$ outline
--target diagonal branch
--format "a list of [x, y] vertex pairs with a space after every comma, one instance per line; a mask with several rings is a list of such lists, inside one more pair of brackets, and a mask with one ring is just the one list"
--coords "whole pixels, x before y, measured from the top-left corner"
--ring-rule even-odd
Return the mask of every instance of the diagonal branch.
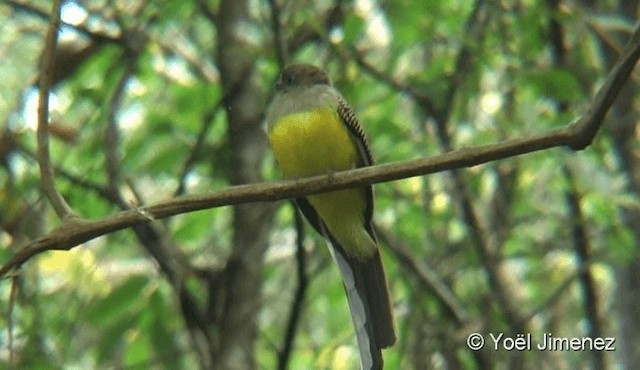
[[615, 64], [603, 86], [599, 90], [590, 105], [585, 118], [581, 120], [571, 128], [571, 134], [577, 136], [570, 147], [575, 150], [580, 150], [590, 145], [597, 132], [601, 126], [603, 119], [616, 98], [619, 92], [631, 74], [640, 56], [640, 23], [636, 27], [633, 33], [624, 49], [621, 56]]
[[40, 75], [39, 98], [37, 133], [37, 141], [38, 145], [37, 154], [43, 190], [47, 196], [58, 216], [62, 219], [73, 214], [72, 210], [63, 197], [55, 187], [54, 178], [54, 174], [49, 151], [48, 121], [49, 117], [49, 94], [52, 82], [55, 59], [55, 51], [60, 20], [61, 0], [55, 0], [50, 23], [46, 38], [42, 66], [42, 72]]
[[446, 313], [454, 322], [459, 328], [471, 324], [470, 315], [460, 301], [442, 279], [425, 261], [421, 261], [415, 256], [413, 256], [408, 247], [400, 241], [395, 239], [388, 231], [376, 225], [375, 229], [377, 234], [403, 267], [403, 270], [411, 274], [428, 293], [434, 296]]
[[198, 135], [195, 143], [190, 151], [188, 158], [184, 162], [180, 171], [178, 186], [173, 194], [176, 196], [184, 194], [187, 186], [186, 181], [188, 175], [197, 161], [203, 147], [204, 147], [207, 135], [214, 123], [214, 119], [215, 117], [226, 102], [226, 98], [224, 96], [220, 101], [203, 115], [202, 122], [202, 126]]
[[[111, 35], [106, 32], [94, 31], [90, 29], [85, 25], [81, 24], [73, 24], [62, 21], [62, 23], [59, 18], [59, 24], [68, 27], [94, 41], [99, 42], [120, 44], [122, 41], [120, 37]], [[50, 22], [53, 18], [49, 13], [43, 10], [38, 6], [29, 3], [25, 1], [7, 0], [2, 0], [2, 2], [15, 10], [28, 13], [38, 18], [43, 21]]]
[[329, 191], [425, 175], [442, 171], [467, 167], [559, 146], [566, 146], [577, 150], [582, 149], [590, 144], [602, 123], [602, 119], [630, 74], [640, 55], [640, 24], [636, 29], [620, 60], [612, 70], [607, 80], [597, 93], [591, 106], [584, 117], [564, 128], [547, 133], [521, 138], [510, 139], [503, 142], [449, 152], [433, 157], [378, 165], [296, 180], [240, 185], [209, 194], [181, 196], [149, 206], [128, 210], [97, 220], [74, 220], [58, 227], [45, 236], [19, 249], [0, 269], [0, 277], [39, 253], [49, 250], [67, 250], [94, 238], [153, 220], [205, 209], [251, 202], [269, 202]]

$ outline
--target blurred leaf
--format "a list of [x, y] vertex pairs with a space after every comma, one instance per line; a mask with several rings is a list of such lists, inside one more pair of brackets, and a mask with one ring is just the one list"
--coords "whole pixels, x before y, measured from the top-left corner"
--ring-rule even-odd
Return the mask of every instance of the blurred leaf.
[[356, 15], [349, 15], [346, 19], [343, 25], [344, 37], [343, 42], [348, 45], [354, 44], [357, 40], [362, 35], [364, 31], [365, 21], [360, 16]]
[[[177, 323], [171, 321], [175, 319], [175, 313], [167, 309], [167, 301], [156, 291], [151, 296], [149, 302], [151, 310], [147, 326], [148, 336], [154, 352], [154, 357], [158, 359], [167, 368], [181, 368], [179, 358], [175, 353], [178, 347], [178, 343], [175, 339], [174, 331]], [[183, 326], [181, 322], [179, 326]]]
[[131, 334], [130, 331], [136, 331], [136, 324], [139, 318], [137, 315], [122, 315], [118, 321], [113, 321], [103, 327], [101, 331], [97, 348], [97, 358], [99, 362], [107, 362], [115, 357], [119, 353], [125, 352], [130, 343], [128, 336]]
[[113, 288], [112, 292], [108, 296], [93, 303], [86, 313], [87, 317], [87, 321], [99, 327], [109, 327], [122, 320], [135, 315], [144, 306], [145, 302], [140, 301], [144, 289], [149, 282], [148, 276], [132, 276], [119, 285]]
[[[126, 344], [124, 359], [125, 366], [128, 368], [137, 367], [141, 366], [141, 364], [147, 364], [149, 360], [154, 358], [151, 351], [151, 347], [149, 341], [149, 337], [145, 335], [135, 335], [135, 338]], [[142, 327], [141, 330], [151, 329]]]
[[637, 246], [637, 242], [632, 232], [620, 225], [616, 225], [607, 235], [605, 248], [611, 256], [613, 262], [623, 265], [627, 265], [639, 257]]
[[533, 90], [535, 95], [554, 99], [562, 102], [573, 101], [584, 98], [584, 94], [576, 78], [569, 72], [565, 70], [554, 69], [526, 73], [521, 81], [522, 85]]

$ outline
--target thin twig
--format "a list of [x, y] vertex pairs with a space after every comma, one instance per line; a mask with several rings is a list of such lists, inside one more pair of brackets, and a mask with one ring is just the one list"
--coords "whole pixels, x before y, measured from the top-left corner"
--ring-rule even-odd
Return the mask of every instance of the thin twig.
[[135, 58], [131, 57], [126, 59], [126, 63], [125, 70], [118, 83], [111, 99], [108, 112], [108, 120], [106, 128], [105, 137], [106, 165], [106, 169], [108, 181], [108, 188], [110, 192], [117, 194], [120, 181], [120, 159], [118, 153], [118, 149], [120, 138], [120, 133], [117, 122], [117, 114], [121, 105], [127, 83], [134, 72], [135, 66]]
[[[472, 68], [479, 59], [478, 56], [480, 50], [482, 50], [482, 42], [485, 38], [487, 31], [491, 13], [489, 10], [485, 0], [475, 0], [472, 11], [466, 20], [464, 28], [465, 32], [462, 45], [458, 51], [455, 59], [453, 73], [449, 81], [444, 97], [443, 102], [438, 113], [441, 115], [440, 120], [435, 119], [445, 126], [450, 116], [451, 111], [454, 106], [454, 101], [460, 90], [461, 85], [465, 82]], [[447, 147], [451, 144], [447, 142]]]
[[624, 49], [622, 54], [612, 69], [604, 85], [600, 88], [585, 114], [586, 118], [576, 123], [572, 129], [577, 137], [571, 144], [570, 147], [575, 150], [581, 150], [590, 145], [592, 141], [599, 129], [606, 114], [613, 103], [622, 87], [628, 79], [640, 57], [640, 23], [635, 29], [632, 35]]
[[353, 54], [358, 65], [366, 72], [377, 80], [387, 85], [396, 91], [408, 94], [416, 100], [422, 107], [425, 111], [430, 112], [432, 116], [441, 116], [441, 115], [430, 95], [417, 89], [410, 85], [397, 80], [390, 75], [379, 70], [373, 65], [365, 60], [362, 54], [353, 49]]
[[403, 270], [414, 276], [425, 290], [433, 294], [445, 311], [458, 327], [464, 327], [470, 324], [470, 315], [460, 301], [453, 292], [433, 269], [429, 267], [427, 263], [412, 255], [408, 247], [398, 240], [394, 239], [390, 233], [376, 225], [376, 233], [393, 254], [401, 265], [403, 266]]
[[[587, 321], [586, 330], [586, 336], [592, 338], [599, 338], [603, 337], [601, 320], [598, 307], [599, 303], [595, 281], [593, 276], [589, 267], [589, 262], [591, 259], [591, 248], [586, 229], [585, 221], [580, 203], [580, 195], [575, 187], [574, 179], [573, 175], [567, 166], [562, 167], [564, 176], [568, 183], [568, 188], [565, 195], [571, 226], [574, 249], [579, 269], [578, 274], [578, 281], [581, 287], [583, 295], [583, 303], [585, 308]], [[591, 351], [591, 364], [593, 369], [606, 369], [603, 351]]]
[[53, 76], [54, 60], [58, 30], [60, 23], [60, 18], [61, 0], [55, 0], [50, 23], [45, 43], [45, 47], [43, 55], [42, 71], [40, 75], [39, 100], [37, 134], [38, 150], [37, 150], [39, 166], [43, 190], [47, 196], [58, 216], [63, 219], [73, 214], [72, 210], [63, 197], [55, 187], [53, 168], [51, 162], [49, 150], [48, 120], [49, 118], [49, 94]]
[[[86, 25], [80, 24], [73, 24], [62, 21], [59, 24], [70, 28], [95, 42], [107, 42], [116, 44], [120, 44], [122, 41], [119, 37], [110, 35], [106, 33], [97, 32], [89, 29]], [[3, 0], [4, 3], [16, 10], [34, 15], [44, 21], [51, 22], [51, 14], [34, 5], [24, 2], [20, 2], [13, 0]]]
[[[54, 164], [54, 171], [62, 178], [73, 184], [94, 192], [103, 198], [111, 200], [108, 190], [106, 186], [85, 178], [77, 174], [71, 172], [62, 167], [56, 166]], [[19, 141], [15, 143], [18, 152], [27, 160], [32, 160], [37, 162], [37, 155]]]
[[203, 0], [198, 0], [197, 3], [201, 14], [213, 24], [217, 24], [218, 20], [218, 16], [212, 9], [207, 1]]
[[579, 271], [575, 271], [570, 273], [558, 286], [554, 288], [552, 292], [544, 299], [542, 303], [538, 305], [529, 311], [523, 319], [523, 323], [530, 322], [536, 316], [550, 309], [554, 305], [562, 298], [566, 297], [567, 291], [570, 287], [571, 288], [575, 281]]
[[294, 208], [295, 220], [295, 227], [297, 231], [296, 246], [297, 275], [298, 279], [298, 285], [296, 289], [286, 330], [284, 344], [281, 350], [278, 354], [278, 370], [287, 370], [291, 353], [296, 335], [296, 331], [300, 319], [308, 285], [308, 276], [306, 266], [306, 253], [304, 247], [304, 241], [305, 237], [304, 228], [304, 222], [301, 213], [292, 201], [290, 205]]
[[189, 154], [189, 157], [186, 159], [180, 172], [178, 186], [174, 193], [174, 196], [183, 195], [186, 189], [186, 180], [187, 176], [195, 164], [205, 143], [206, 138], [214, 122], [214, 119], [222, 107], [225, 101], [224, 96], [216, 105], [204, 114], [202, 121], [202, 126], [195, 143]]
[[[287, 48], [289, 54], [293, 54], [305, 45], [320, 41], [324, 41], [327, 34], [318, 30], [330, 30], [336, 27], [342, 26], [348, 12], [347, 0], [334, 0], [333, 5], [317, 17], [319, 23], [313, 24], [309, 24], [299, 27], [297, 27], [294, 34], [286, 38], [289, 40]], [[322, 27], [318, 27], [317, 24], [322, 24]]]
[[7, 316], [7, 345], [9, 354], [8, 363], [8, 369], [11, 370], [14, 368], [14, 346], [13, 348], [14, 340], [13, 333], [14, 329], [13, 320], [13, 310], [15, 306], [16, 295], [18, 288], [18, 281], [19, 275], [14, 275], [12, 278], [8, 305]]
[[280, 18], [281, 12], [280, 7], [277, 0], [269, 0], [269, 4], [271, 9], [271, 25], [273, 34], [275, 53], [276, 51], [276, 59], [281, 71], [284, 67], [288, 60], [286, 45], [283, 38], [282, 34], [282, 30]]

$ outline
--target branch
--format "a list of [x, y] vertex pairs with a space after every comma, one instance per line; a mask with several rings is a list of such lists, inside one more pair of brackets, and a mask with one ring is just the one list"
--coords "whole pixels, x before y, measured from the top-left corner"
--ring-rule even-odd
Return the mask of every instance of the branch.
[[545, 311], [550, 310], [552, 306], [556, 304], [568, 294], [568, 290], [572, 287], [581, 269], [589, 266], [587, 265], [582, 267], [578, 267], [577, 271], [570, 274], [556, 287], [547, 289], [554, 289], [542, 302], [528, 312], [527, 313], [525, 318], [524, 316], [522, 326], [526, 325], [526, 323], [531, 322], [537, 315], [545, 313]]
[[406, 93], [413, 97], [416, 101], [420, 103], [421, 107], [435, 117], [441, 117], [442, 115], [439, 109], [437, 108], [435, 103], [427, 93], [419, 90], [412, 86], [399, 81], [392, 76], [380, 71], [373, 65], [365, 60], [363, 55], [356, 50], [352, 49], [355, 60], [358, 65], [377, 80], [387, 85], [400, 93]]
[[176, 215], [205, 209], [251, 202], [275, 201], [329, 191], [390, 181], [475, 165], [558, 146], [569, 145], [573, 137], [567, 134], [567, 130], [560, 130], [547, 134], [527, 138], [511, 139], [499, 144], [494, 144], [451, 152], [429, 158], [384, 164], [303, 179], [232, 186], [222, 191], [201, 195], [190, 195], [178, 197], [152, 205], [122, 212], [100, 219], [92, 221], [76, 220], [52, 230], [49, 234], [19, 249], [6, 264], [0, 267], [0, 277], [12, 269], [17, 267], [35, 255], [48, 250], [68, 250], [91, 239], [143, 223]]
[[281, 10], [277, 0], [269, 0], [269, 4], [271, 12], [271, 24], [273, 35], [274, 40], [273, 40], [276, 57], [277, 62], [280, 70], [284, 69], [285, 65], [288, 60], [288, 52], [283, 38], [282, 31], [280, 16], [281, 14]]
[[8, 365], [9, 369], [13, 369], [14, 364], [15, 360], [14, 347], [14, 316], [13, 314], [16, 300], [16, 296], [18, 288], [18, 276], [14, 275], [12, 279], [9, 296], [6, 321], [7, 323], [7, 348], [9, 353], [8, 360]]
[[108, 190], [114, 194], [118, 194], [118, 187], [120, 182], [121, 172], [121, 167], [120, 158], [118, 154], [118, 150], [120, 142], [120, 133], [117, 120], [117, 115], [121, 105], [126, 88], [128, 82], [133, 75], [136, 61], [134, 57], [128, 57], [125, 62], [126, 64], [123, 74], [120, 78], [109, 104], [108, 113], [108, 120], [105, 133], [106, 168], [108, 183]]
[[575, 150], [581, 150], [588, 146], [592, 141], [600, 127], [605, 116], [619, 92], [633, 70], [640, 56], [640, 23], [636, 28], [624, 49], [620, 58], [615, 64], [603, 86], [599, 89], [588, 110], [585, 118], [571, 128], [572, 133], [576, 138], [570, 147]]
[[[62, 21], [58, 18], [59, 23], [66, 27], [68, 27], [88, 38], [97, 42], [107, 42], [116, 44], [120, 44], [122, 41], [120, 37], [110, 35], [106, 32], [97, 32], [89, 29], [86, 25], [82, 24], [79, 25], [67, 23]], [[26, 2], [13, 0], [3, 0], [2, 2], [6, 4], [15, 10], [24, 12], [35, 16], [44, 21], [49, 22], [53, 19], [51, 15], [45, 11], [34, 5]]]
[[466, 20], [464, 28], [463, 43], [461, 47], [457, 52], [454, 63], [453, 74], [450, 78], [441, 108], [437, 111], [427, 111], [431, 114], [436, 113], [436, 128], [440, 136], [440, 140], [447, 146], [451, 146], [450, 139], [446, 133], [446, 122], [447, 122], [454, 104], [454, 100], [458, 92], [461, 85], [465, 83], [466, 78], [470, 73], [474, 64], [478, 60], [477, 56], [487, 32], [490, 12], [489, 7], [483, 0], [476, 0], [473, 6], [471, 13]]
[[296, 335], [298, 326], [306, 296], [306, 292], [309, 282], [306, 264], [306, 253], [303, 242], [305, 237], [304, 228], [304, 222], [301, 214], [294, 202], [289, 202], [294, 209], [295, 221], [295, 227], [297, 232], [296, 243], [296, 254], [298, 283], [292, 303], [290, 314], [286, 329], [284, 344], [282, 348], [278, 353], [278, 370], [285, 370], [288, 368], [292, 350]]
[[621, 59], [612, 70], [608, 79], [598, 92], [590, 108], [582, 119], [569, 125], [565, 128], [529, 137], [510, 139], [500, 143], [458, 150], [432, 157], [378, 165], [296, 180], [238, 185], [210, 194], [181, 196], [149, 206], [129, 210], [97, 220], [75, 220], [53, 230], [47, 235], [21, 248], [0, 269], [0, 277], [39, 253], [49, 250], [67, 250], [97, 237], [153, 220], [205, 209], [251, 202], [271, 202], [330, 191], [391, 181], [449, 170], [474, 166], [488, 162], [560, 146], [566, 146], [577, 150], [582, 149], [590, 144], [602, 123], [604, 115], [640, 57], [640, 26], [637, 27]]
[[[598, 309], [599, 301], [596, 284], [593, 276], [589, 267], [589, 262], [591, 259], [591, 248], [587, 234], [584, 216], [582, 212], [580, 201], [581, 196], [576, 188], [573, 175], [567, 166], [563, 166], [563, 172], [568, 184], [568, 188], [565, 196], [570, 219], [573, 239], [573, 244], [579, 269], [578, 275], [578, 279], [583, 295], [583, 304], [585, 308], [587, 321], [586, 336], [593, 338], [597, 338], [602, 337], [602, 326]], [[605, 359], [603, 355], [600, 351], [592, 351], [591, 356], [591, 365], [595, 368], [605, 369]]]
[[[289, 55], [295, 54], [299, 50], [305, 45], [309, 44], [313, 44], [319, 41], [323, 41], [327, 35], [323, 32], [318, 31], [321, 30], [330, 30], [343, 24], [348, 11], [346, 1], [342, 0], [334, 0], [332, 7], [327, 9], [324, 13], [317, 16], [318, 24], [322, 24], [322, 27], [307, 24], [296, 28], [295, 33], [287, 38], [289, 41], [286, 49]], [[285, 19], [283, 23], [288, 23]]]
[[433, 295], [449, 317], [453, 320], [458, 327], [463, 327], [471, 323], [469, 314], [461, 302], [436, 272], [424, 261], [422, 261], [411, 253], [408, 247], [400, 241], [393, 238], [391, 234], [376, 224], [375, 227], [376, 233], [393, 254], [406, 272], [414, 276], [427, 293]]
[[53, 168], [51, 162], [49, 150], [48, 122], [49, 116], [49, 94], [53, 77], [54, 61], [58, 30], [60, 23], [60, 18], [61, 0], [55, 0], [50, 23], [46, 38], [43, 58], [42, 71], [40, 75], [37, 138], [38, 147], [37, 154], [43, 190], [47, 196], [58, 216], [62, 219], [73, 214], [72, 210], [63, 197], [55, 187]]
[[220, 101], [203, 115], [202, 126], [195, 143], [190, 151], [188, 158], [184, 162], [180, 172], [178, 186], [173, 194], [176, 196], [184, 194], [186, 187], [186, 180], [187, 176], [197, 161], [200, 155], [210, 129], [214, 123], [214, 119], [227, 100], [224, 96]]

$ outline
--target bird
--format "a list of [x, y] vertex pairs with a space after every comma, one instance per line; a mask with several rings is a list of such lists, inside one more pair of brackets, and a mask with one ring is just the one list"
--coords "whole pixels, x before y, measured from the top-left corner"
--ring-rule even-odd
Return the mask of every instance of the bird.
[[[274, 156], [284, 177], [288, 179], [296, 179], [373, 165], [373, 161], [369, 145], [362, 128], [354, 112], [340, 93], [333, 85], [329, 76], [323, 69], [310, 64], [290, 64], [283, 69], [276, 83], [276, 91], [266, 112], [267, 132]], [[393, 313], [387, 281], [372, 221], [374, 206], [373, 186], [361, 186], [297, 198], [295, 203], [312, 227], [329, 242], [330, 251], [340, 270], [355, 331], [360, 355], [361, 369], [383, 369], [382, 349], [392, 346], [396, 341]]]

